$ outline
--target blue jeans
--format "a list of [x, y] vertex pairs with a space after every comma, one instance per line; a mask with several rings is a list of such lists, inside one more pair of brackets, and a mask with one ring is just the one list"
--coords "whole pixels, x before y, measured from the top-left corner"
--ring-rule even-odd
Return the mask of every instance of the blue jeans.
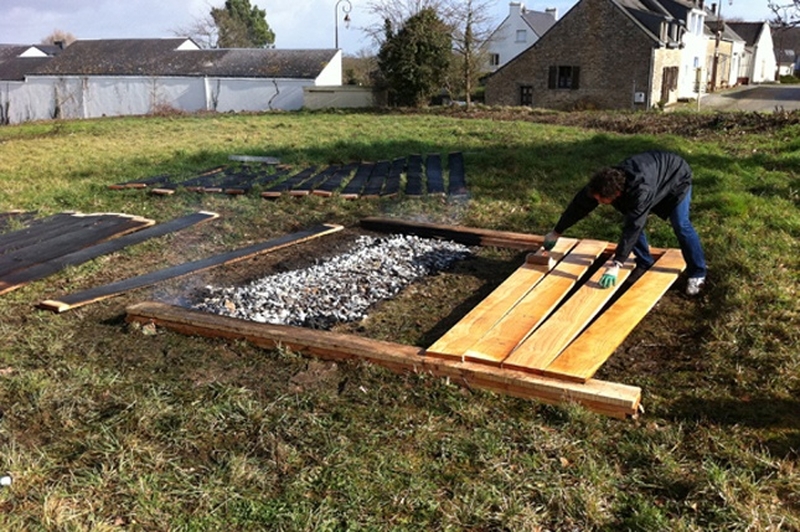
[[[679, 244], [684, 259], [687, 265], [686, 271], [689, 278], [705, 277], [707, 269], [704, 253], [698, 236], [689, 218], [689, 209], [691, 201], [691, 185], [685, 197], [670, 214], [669, 219]], [[644, 229], [640, 234], [633, 250], [637, 266], [646, 269], [652, 266], [654, 263]]]

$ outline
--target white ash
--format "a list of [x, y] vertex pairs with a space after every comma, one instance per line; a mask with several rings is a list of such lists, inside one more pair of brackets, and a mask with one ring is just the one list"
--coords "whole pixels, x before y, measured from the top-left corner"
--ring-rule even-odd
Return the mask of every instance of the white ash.
[[222, 288], [207, 286], [208, 293], [203, 301], [194, 305], [195, 309], [258, 322], [327, 329], [338, 322], [358, 321], [366, 317], [368, 308], [376, 302], [394, 297], [404, 287], [418, 279], [450, 267], [455, 261], [462, 260], [472, 253], [467, 246], [449, 241], [426, 239], [409, 235], [393, 235], [381, 238], [359, 236], [349, 253], [322, 260], [308, 268], [271, 275], [239, 287]]

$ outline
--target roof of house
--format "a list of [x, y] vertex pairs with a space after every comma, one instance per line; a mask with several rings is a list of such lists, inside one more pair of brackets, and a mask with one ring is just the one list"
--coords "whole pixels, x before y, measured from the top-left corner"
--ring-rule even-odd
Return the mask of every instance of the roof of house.
[[[625, 12], [635, 20], [649, 35], [655, 41], [661, 41], [661, 26], [663, 22], [676, 22], [671, 14], [662, 4], [655, 0], [611, 0], [615, 3]], [[678, 43], [671, 43], [676, 46]]]
[[40, 75], [98, 75], [121, 76], [196, 76], [293, 78], [312, 79], [317, 77], [339, 51], [333, 49], [327, 50], [226, 49], [197, 49], [194, 45], [185, 50], [187, 42], [193, 44], [188, 38], [172, 39], [135, 39], [79, 40], [74, 42], [57, 57], [35, 72]]
[[556, 23], [555, 13], [551, 12], [541, 12], [527, 9], [523, 12], [521, 17], [538, 36], [542, 35]]
[[5, 81], [24, 81], [26, 76], [33, 73], [53, 59], [52, 57], [14, 57], [0, 62], [0, 80]]
[[746, 45], [750, 47], [755, 45], [758, 41], [765, 24], [764, 22], [728, 22], [727, 24], [740, 36], [745, 40]]

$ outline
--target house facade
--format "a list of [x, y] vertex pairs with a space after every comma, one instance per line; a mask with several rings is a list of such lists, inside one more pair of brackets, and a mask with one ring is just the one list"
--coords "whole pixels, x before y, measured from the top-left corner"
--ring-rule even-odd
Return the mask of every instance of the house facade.
[[93, 118], [105, 116], [142, 115], [165, 110], [234, 112], [241, 111], [294, 110], [303, 107], [304, 87], [320, 85], [341, 85], [341, 50], [201, 49], [190, 39], [77, 40], [60, 53], [25, 73], [21, 80], [2, 74], [6, 63], [0, 63], [0, 105], [6, 123], [58, 118]]
[[510, 2], [508, 15], [487, 39], [485, 47], [487, 59], [487, 63], [484, 67], [484, 72], [493, 72], [507, 63], [537, 41], [556, 22], [557, 12], [555, 8], [550, 8], [542, 12], [527, 9], [522, 2]]
[[721, 18], [716, 14], [716, 6], [712, 5], [712, 9], [707, 12], [705, 33], [706, 37], [706, 83], [707, 91], [712, 92], [734, 86], [738, 84], [742, 61], [745, 55], [745, 41]]
[[729, 22], [728, 24], [745, 42], [745, 53], [740, 67], [739, 76], [740, 83], [764, 83], [776, 81], [777, 64], [771, 28], [767, 22]]
[[492, 105], [522, 105], [569, 110], [585, 108], [622, 109], [644, 109], [677, 101], [679, 94], [680, 74], [684, 64], [681, 43], [684, 29], [672, 15], [662, 8], [654, 10], [640, 0], [581, 0], [533, 45], [487, 78], [486, 83], [486, 103]]

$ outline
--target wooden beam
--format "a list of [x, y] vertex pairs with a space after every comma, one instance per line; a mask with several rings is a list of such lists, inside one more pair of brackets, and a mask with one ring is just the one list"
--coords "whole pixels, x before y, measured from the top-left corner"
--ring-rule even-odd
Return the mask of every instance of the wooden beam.
[[59, 313], [139, 288], [225, 264], [229, 264], [264, 253], [273, 251], [341, 230], [344, 226], [323, 224], [307, 230], [283, 236], [275, 239], [211, 257], [175, 266], [161, 270], [65, 296], [57, 300], [46, 300], [39, 303], [37, 307]]
[[543, 371], [544, 375], [581, 382], [587, 382], [659, 300], [686, 267], [680, 250], [670, 249], [601, 315]]
[[219, 214], [203, 211], [192, 214], [144, 229], [70, 253], [31, 266], [0, 277], [0, 294], [4, 294], [33, 281], [38, 280], [58, 272], [69, 266], [75, 266], [101, 256], [121, 250], [125, 247], [183, 229], [196, 224], [217, 218]]
[[202, 312], [156, 302], [143, 302], [127, 308], [127, 321], [147, 324], [152, 323], [183, 334], [247, 341], [264, 348], [282, 346], [329, 360], [359, 359], [380, 365], [397, 372], [429, 373], [441, 377], [446, 377], [459, 384], [554, 404], [574, 401], [602, 414], [620, 418], [637, 417], [641, 396], [641, 388], [596, 380], [592, 380], [579, 384], [473, 363], [421, 356], [422, 348], [330, 332], [290, 326], [259, 323]]
[[[525, 263], [510, 276], [431, 346], [426, 350], [426, 354], [431, 355], [463, 359], [464, 353], [496, 324], [501, 319], [532, 289], [544, 278], [548, 271], [546, 266]], [[553, 252], [553, 257], [558, 261], [578, 243], [576, 239], [561, 238]]]
[[[427, 238], [442, 238], [467, 245], [482, 246], [492, 246], [504, 248], [527, 250], [536, 250], [542, 245], [544, 239], [543, 235], [484, 229], [464, 226], [419, 222], [390, 218], [368, 217], [361, 220], [360, 224], [365, 229], [379, 232], [412, 234]], [[651, 248], [651, 255], [655, 258], [659, 257], [667, 250], [663, 248]], [[608, 243], [604, 253], [612, 254], [616, 249], [616, 244]]]

